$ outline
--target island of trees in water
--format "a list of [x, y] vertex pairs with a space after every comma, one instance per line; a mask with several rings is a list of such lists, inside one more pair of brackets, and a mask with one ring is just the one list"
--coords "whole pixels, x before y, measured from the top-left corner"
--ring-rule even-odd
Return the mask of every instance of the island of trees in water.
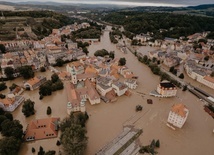
[[207, 31], [211, 31], [210, 35], [206, 36], [209, 38], [214, 38], [214, 18], [210, 17], [194, 16], [188, 15], [184, 15], [168, 13], [146, 13], [136, 11], [130, 12], [120, 11], [122, 12], [112, 12], [103, 17], [102, 16], [102, 20], [113, 24], [120, 25], [124, 26], [125, 30], [129, 31], [135, 34], [145, 33], [149, 32], [153, 33], [154, 40], [155, 39], [162, 39], [165, 37], [179, 38], [181, 36], [186, 36], [199, 32]]

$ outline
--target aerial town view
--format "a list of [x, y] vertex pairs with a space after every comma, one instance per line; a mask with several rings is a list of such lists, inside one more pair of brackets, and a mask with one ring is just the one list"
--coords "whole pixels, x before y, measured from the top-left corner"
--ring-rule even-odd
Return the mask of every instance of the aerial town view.
[[0, 155], [136, 155], [147, 154], [154, 155], [158, 154], [165, 155], [213, 155], [214, 139], [214, 4], [212, 0], [181, 1], [167, 0], [135, 0], [131, 1], [121, 0], [66, 0], [62, 1], [52, 0], [35, 1], [31, 0], [8, 0], [0, 2]]

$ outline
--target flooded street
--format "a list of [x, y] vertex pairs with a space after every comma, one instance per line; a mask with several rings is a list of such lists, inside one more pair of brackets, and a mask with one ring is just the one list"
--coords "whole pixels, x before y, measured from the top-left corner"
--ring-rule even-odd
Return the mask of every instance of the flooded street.
[[[178, 92], [177, 97], [167, 99], [163, 98], [159, 99], [148, 95], [152, 90], [156, 89], [159, 82], [159, 76], [153, 75], [149, 68], [138, 61], [132, 53], [125, 54], [115, 47], [117, 46], [111, 43], [108, 35], [110, 31], [105, 31], [101, 38], [101, 42], [93, 43], [89, 48], [89, 56], [92, 56], [96, 50], [105, 49], [109, 51], [115, 51], [115, 58], [126, 57], [127, 66], [138, 76], [138, 88], [132, 92], [130, 97], [125, 96], [119, 97], [117, 101], [113, 103], [107, 103], [101, 102], [100, 104], [91, 106], [88, 102], [86, 108], [89, 115], [89, 119], [87, 125], [88, 146], [85, 155], [93, 155], [107, 143], [117, 136], [122, 130], [124, 125], [133, 125], [144, 130], [140, 137], [140, 140], [143, 145], [148, 145], [154, 139], [160, 139], [160, 148], [157, 150], [159, 154], [166, 155], [200, 155], [204, 154], [209, 155], [213, 154], [214, 139], [212, 131], [214, 127], [213, 119], [203, 110], [203, 103], [189, 92], [188, 91], [184, 92], [179, 89]], [[38, 88], [37, 90], [24, 92], [25, 99], [29, 98], [35, 102], [35, 108], [36, 112], [34, 116], [26, 118], [21, 111], [22, 105], [13, 112], [14, 119], [18, 119], [22, 123], [25, 130], [27, 124], [30, 120], [35, 119], [50, 117], [60, 117], [61, 120], [67, 116], [66, 107], [67, 102], [66, 89], [55, 92], [50, 96], [44, 97], [44, 100], [39, 100]], [[186, 123], [182, 129], [176, 129], [175, 131], [167, 127], [166, 124], [167, 118], [172, 105], [176, 103], [182, 103], [186, 105], [190, 112]], [[22, 147], [19, 153], [21, 155], [31, 155], [31, 148], [33, 147], [38, 151], [41, 145], [45, 151], [52, 150], [56, 150], [58, 155], [59, 148], [55, 145], [58, 139], [54, 137], [54, 139], [40, 140], [28, 143], [23, 143]], [[12, 83], [23, 84], [23, 79], [19, 78], [14, 81], [7, 81], [8, 88]], [[135, 106], [139, 104], [143, 106], [143, 111], [139, 112], [135, 112]], [[46, 110], [49, 105], [52, 109], [52, 113], [51, 116], [46, 116]], [[151, 105], [146, 103], [146, 99], [149, 98], [153, 100], [153, 104]], [[48, 71], [44, 73], [49, 78], [52, 73]], [[145, 47], [145, 50], [152, 50], [151, 47]], [[144, 93], [146, 95], [141, 95], [136, 92]]]

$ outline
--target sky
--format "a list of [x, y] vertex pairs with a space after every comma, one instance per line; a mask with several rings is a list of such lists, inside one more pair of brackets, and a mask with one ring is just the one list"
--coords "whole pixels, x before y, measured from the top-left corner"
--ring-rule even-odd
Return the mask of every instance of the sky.
[[124, 0], [6, 0], [8, 1], [15, 2], [19, 2], [34, 1], [47, 2], [49, 1], [63, 3], [63, 2], [68, 3], [75, 3], [92, 4], [109, 4], [124, 5], [141, 6], [177, 6], [193, 6], [203, 4], [214, 4], [214, 0], [130, 0], [132, 1]]

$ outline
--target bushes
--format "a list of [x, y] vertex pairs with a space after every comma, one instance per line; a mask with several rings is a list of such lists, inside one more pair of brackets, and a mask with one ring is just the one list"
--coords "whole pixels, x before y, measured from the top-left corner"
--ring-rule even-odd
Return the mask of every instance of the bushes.
[[46, 111], [47, 115], [50, 115], [52, 112], [52, 110], [50, 106], [47, 107], [47, 113]]

